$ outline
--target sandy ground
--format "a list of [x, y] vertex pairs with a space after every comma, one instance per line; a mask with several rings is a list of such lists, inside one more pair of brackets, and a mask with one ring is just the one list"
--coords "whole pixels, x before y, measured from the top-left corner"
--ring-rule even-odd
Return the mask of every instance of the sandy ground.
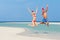
[[55, 40], [57, 39], [52, 39], [39, 37], [30, 36], [26, 36], [25, 34], [25, 36], [19, 33], [24, 33], [26, 30], [23, 28], [19, 28], [7, 27], [0, 27], [0, 40]]

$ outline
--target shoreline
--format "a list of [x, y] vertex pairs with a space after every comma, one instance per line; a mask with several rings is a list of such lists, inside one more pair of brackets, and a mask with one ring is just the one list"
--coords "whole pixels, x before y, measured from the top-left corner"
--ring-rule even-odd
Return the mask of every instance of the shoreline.
[[[4, 26], [0, 26], [0, 40], [59, 40], [60, 38], [59, 33], [47, 34], [36, 34], [28, 33], [31, 31], [26, 31], [26, 29], [24, 28], [12, 27]], [[26, 24], [24, 23], [29, 24], [32, 22], [10, 22], [8, 23], [16, 24]], [[56, 25], [54, 24], [60, 25], [60, 22], [52, 22], [48, 23], [51, 24]], [[40, 23], [38, 22], [37, 22], [38, 24]], [[5, 22], [7, 23], [9, 22]], [[58, 35], [57, 36], [57, 34], [58, 34]]]
[[0, 40], [55, 40], [53, 39], [43, 38], [37, 37], [33, 37], [20, 35], [18, 34], [23, 33], [25, 32], [25, 29], [24, 28], [20, 28], [8, 27], [4, 27], [0, 26]]

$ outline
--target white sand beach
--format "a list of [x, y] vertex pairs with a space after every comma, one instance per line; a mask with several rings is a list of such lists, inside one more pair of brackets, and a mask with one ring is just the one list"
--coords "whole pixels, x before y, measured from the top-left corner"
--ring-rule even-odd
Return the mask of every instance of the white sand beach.
[[56, 39], [51, 39], [45, 38], [35, 37], [27, 36], [19, 35], [19, 33], [22, 33], [26, 31], [24, 28], [20, 28], [8, 27], [0, 27], [0, 40], [54, 40]]

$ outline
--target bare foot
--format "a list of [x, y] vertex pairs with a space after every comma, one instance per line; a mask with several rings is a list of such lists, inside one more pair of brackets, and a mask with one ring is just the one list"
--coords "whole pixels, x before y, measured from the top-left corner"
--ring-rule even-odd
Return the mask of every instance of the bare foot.
[[46, 25], [49, 26], [49, 23], [47, 21]]

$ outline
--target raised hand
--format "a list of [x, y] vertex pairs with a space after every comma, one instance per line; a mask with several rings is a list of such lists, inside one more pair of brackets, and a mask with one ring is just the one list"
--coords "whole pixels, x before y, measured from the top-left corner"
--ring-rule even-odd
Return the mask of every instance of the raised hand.
[[28, 10], [31, 14], [31, 11], [28, 7]]
[[38, 10], [38, 7], [36, 7], [36, 14]]

